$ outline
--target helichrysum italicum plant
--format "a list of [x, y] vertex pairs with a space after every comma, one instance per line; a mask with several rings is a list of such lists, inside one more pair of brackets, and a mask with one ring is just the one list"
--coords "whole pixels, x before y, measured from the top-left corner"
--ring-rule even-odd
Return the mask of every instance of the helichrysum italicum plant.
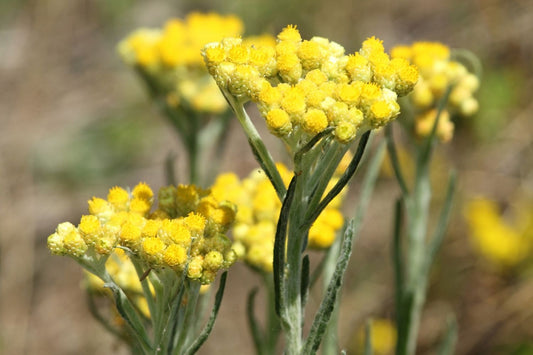
[[[278, 33], [276, 45], [259, 47], [250, 45], [238, 38], [228, 38], [206, 45], [203, 54], [209, 72], [214, 78], [239, 119], [255, 155], [272, 184], [281, 203], [274, 244], [273, 267], [275, 310], [285, 334], [285, 346], [288, 354], [311, 353], [318, 349], [334, 306], [351, 249], [354, 228], [353, 221], [349, 224], [344, 235], [339, 261], [307, 338], [303, 336], [302, 328], [309, 281], [309, 257], [305, 255], [307, 247], [311, 245], [311, 226], [318, 223], [319, 216], [348, 183], [361, 159], [371, 130], [385, 125], [398, 116], [400, 109], [397, 99], [411, 91], [418, 79], [418, 70], [405, 59], [391, 59], [385, 52], [381, 41], [373, 37], [366, 40], [358, 52], [348, 55], [340, 44], [321, 37], [303, 40], [295, 26], [288, 26]], [[248, 100], [256, 103], [269, 131], [284, 142], [292, 159], [294, 174], [288, 187], [243, 106]], [[332, 179], [344, 155], [358, 138], [362, 138], [354, 157], [337, 180]]]
[[[48, 246], [53, 254], [69, 256], [79, 263], [83, 268], [104, 282], [104, 286], [112, 291], [118, 311], [126, 321], [133, 347], [146, 353], [162, 351], [172, 353], [189, 353], [195, 351], [202, 343], [209, 332], [221, 299], [221, 293], [217, 298], [212, 318], [205, 331], [195, 339], [195, 323], [202, 320], [193, 318], [200, 285], [213, 283], [218, 271], [226, 269], [236, 261], [236, 255], [226, 234], [235, 217], [235, 205], [228, 201], [218, 201], [210, 192], [191, 185], [168, 186], [160, 189], [157, 208], [152, 211], [153, 193], [148, 185], [141, 183], [130, 191], [119, 187], [110, 188], [107, 199], [93, 197], [89, 202], [89, 214], [83, 215], [77, 226], [69, 222], [60, 223], [54, 233], [48, 237]], [[140, 290], [144, 298], [136, 301], [128, 296]], [[132, 264], [137, 276], [132, 276]]]
[[[347, 223], [339, 209], [346, 186], [360, 164], [372, 130], [385, 127], [393, 167], [403, 194], [397, 203], [393, 244], [396, 282], [396, 353], [414, 355], [421, 310], [424, 302], [429, 268], [440, 244], [450, 212], [453, 178], [434, 238], [425, 240], [431, 191], [427, 175], [435, 137], [449, 141], [454, 130], [448, 114], [472, 115], [478, 108], [473, 96], [479, 82], [463, 65], [450, 59], [450, 50], [444, 45], [427, 42], [395, 48], [389, 57], [380, 39], [372, 37], [365, 40], [358, 51], [348, 55], [340, 44], [319, 36], [304, 40], [295, 26], [287, 26], [276, 37], [242, 38], [243, 26], [237, 17], [194, 13], [184, 20], [172, 19], [161, 29], [140, 29], [118, 44], [120, 54], [147, 82], [151, 95], [179, 132], [189, 155], [190, 182], [207, 180], [198, 167], [205, 142], [222, 141], [228, 114], [226, 101], [237, 117], [262, 170], [242, 180], [232, 173], [221, 175], [209, 191], [190, 184], [160, 188], [157, 208], [152, 211], [154, 194], [146, 184], [139, 184], [131, 191], [118, 187], [110, 189], [107, 199], [93, 198], [89, 203], [89, 214], [82, 217], [79, 224], [61, 223], [47, 241], [53, 254], [70, 256], [103, 282], [103, 286], [111, 291], [133, 350], [146, 353], [192, 354], [203, 344], [212, 327], [221, 301], [225, 278], [224, 272], [211, 317], [202, 333], [195, 334], [200, 319], [195, 316], [200, 286], [212, 284], [218, 271], [226, 269], [239, 257], [263, 276], [267, 290], [266, 330], [261, 331], [253, 312], [255, 290], [248, 297], [248, 315], [257, 352], [264, 355], [275, 352], [279, 332], [285, 334], [285, 354], [315, 354], [327, 331], [329, 339], [323, 347], [324, 354], [336, 353], [336, 328], [327, 324], [336, 319], [336, 306], [353, 241], [374, 183], [384, 150], [383, 143], [370, 166], [361, 190], [360, 203], [355, 217]], [[411, 105], [412, 118], [401, 118], [415, 144], [416, 172], [412, 192], [407, 188], [396, 154], [389, 124], [400, 115], [402, 95]], [[246, 102], [255, 103], [268, 131], [282, 141], [289, 155], [290, 167], [275, 163], [245, 109]], [[304, 335], [305, 313], [310, 284], [324, 269], [325, 291], [308, 333]], [[309, 249], [328, 249], [323, 268], [317, 266], [311, 276]], [[400, 242], [403, 207], [407, 213], [407, 243]], [[234, 242], [225, 235], [235, 220]], [[371, 351], [372, 327], [368, 327], [367, 350]], [[213, 115], [222, 116], [223, 120], [208, 120]], [[354, 154], [349, 153], [354, 143], [358, 145]], [[131, 278], [132, 265], [138, 278]], [[403, 243], [409, 252], [401, 252]]]

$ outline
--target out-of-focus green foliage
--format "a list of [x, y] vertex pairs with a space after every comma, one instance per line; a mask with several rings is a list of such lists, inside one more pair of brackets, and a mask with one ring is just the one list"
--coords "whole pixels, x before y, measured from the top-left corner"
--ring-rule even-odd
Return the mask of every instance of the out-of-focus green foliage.
[[[143, 120], [133, 110], [116, 115], [112, 114], [94, 121], [71, 134], [65, 133], [62, 138], [51, 140], [43, 143], [34, 154], [34, 167], [36, 176], [42, 180], [48, 180], [64, 184], [84, 184], [96, 182], [125, 172], [141, 165], [151, 150], [150, 148], [157, 139], [155, 135], [157, 131], [153, 121]], [[57, 152], [63, 152], [59, 156]]]

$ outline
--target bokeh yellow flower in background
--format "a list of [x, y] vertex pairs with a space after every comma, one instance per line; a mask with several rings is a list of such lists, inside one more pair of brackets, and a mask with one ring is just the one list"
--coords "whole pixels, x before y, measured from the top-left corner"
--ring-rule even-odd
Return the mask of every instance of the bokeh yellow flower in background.
[[505, 270], [515, 267], [527, 259], [531, 259], [531, 253], [533, 249], [533, 208], [525, 208], [520, 210], [517, 216], [515, 223], [510, 223], [501, 213], [497, 203], [485, 198], [477, 198], [469, 202], [465, 209], [465, 215], [470, 231], [470, 238], [475, 250], [496, 267]]
[[[387, 319], [383, 318], [379, 318], [370, 320], [371, 334], [371, 338], [370, 343], [372, 347], [372, 353], [376, 355], [392, 355], [396, 346], [397, 336], [397, 331], [394, 325], [394, 323]], [[356, 350], [355, 353], [360, 354], [364, 354], [365, 342], [365, 328], [363, 325], [357, 332], [353, 346]]]
[[[281, 204], [272, 185], [263, 170], [255, 170], [245, 178], [241, 180], [233, 173], [220, 174], [212, 187], [212, 193], [217, 199], [232, 201], [237, 207], [237, 212], [233, 229], [233, 235], [234, 239], [233, 248], [239, 257], [252, 267], [268, 272], [272, 272], [273, 252], [276, 227], [280, 212]], [[310, 229], [308, 243], [309, 248], [319, 250], [329, 248], [335, 239], [337, 233], [344, 224], [344, 217], [339, 210], [345, 194], [345, 190], [329, 205], [317, 219]], [[288, 185], [293, 175], [283, 164], [278, 163], [277, 167], [285, 184]], [[344, 171], [340, 169], [334, 179]]]
[[227, 105], [214, 82], [207, 73], [201, 54], [201, 50], [205, 44], [227, 37], [241, 36], [244, 31], [243, 23], [238, 17], [231, 15], [224, 16], [214, 13], [207, 13], [191, 12], [184, 20], [175, 18], [167, 21], [163, 28], [152, 29], [142, 28], [135, 31], [119, 43], [118, 50], [124, 62], [138, 69], [154, 91], [165, 96], [168, 105], [172, 107], [180, 106], [200, 112], [221, 113], [227, 109]]
[[413, 91], [408, 97], [415, 110], [414, 132], [417, 136], [424, 137], [429, 135], [434, 124], [437, 112], [436, 108], [443, 97], [448, 87], [452, 86], [448, 102], [440, 117], [436, 133], [441, 141], [446, 142], [453, 138], [454, 125], [450, 117], [456, 115], [467, 117], [477, 113], [479, 104], [473, 95], [479, 89], [479, 79], [458, 61], [452, 60], [450, 48], [442, 43], [434, 42], [416, 42], [409, 46], [396, 46], [391, 51], [391, 58], [401, 58], [407, 60], [418, 68], [420, 73], [420, 78]]

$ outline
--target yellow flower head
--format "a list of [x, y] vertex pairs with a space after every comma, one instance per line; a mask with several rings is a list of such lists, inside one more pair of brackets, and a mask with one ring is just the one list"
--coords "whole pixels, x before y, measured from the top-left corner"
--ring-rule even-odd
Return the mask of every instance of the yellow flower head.
[[533, 241], [528, 235], [528, 229], [518, 224], [512, 224], [508, 222], [502, 217], [496, 202], [483, 198], [478, 198], [469, 202], [465, 209], [465, 216], [470, 229], [470, 235], [472, 243], [476, 251], [498, 268], [506, 269], [517, 265], [525, 259], [533, 246]]
[[[439, 42], [416, 42], [409, 46], [397, 46], [391, 50], [392, 58], [391, 62], [396, 69], [397, 76], [410, 86], [416, 84], [409, 98], [416, 110], [417, 121], [414, 127], [416, 135], [425, 135], [431, 130], [430, 123], [428, 119], [433, 113], [448, 87], [452, 88], [446, 110], [450, 115], [441, 118], [437, 132], [442, 141], [449, 141], [453, 136], [453, 123], [450, 119], [452, 115], [470, 116], [476, 113], [478, 109], [478, 101], [473, 97], [479, 86], [479, 81], [477, 77], [468, 71], [464, 65], [450, 59], [450, 48]], [[415, 68], [405, 63], [415, 64], [418, 70], [415, 74]]]
[[[69, 256], [97, 262], [102, 258], [107, 258], [106, 268], [113, 277], [120, 278], [122, 283], [128, 282], [138, 286], [138, 275], [136, 284], [122, 268], [132, 268], [131, 263], [122, 262], [124, 258], [128, 259], [121, 247], [130, 250], [130, 257], [140, 259], [153, 269], [170, 268], [179, 273], [183, 272], [187, 265], [193, 264], [188, 276], [203, 283], [209, 283], [213, 281], [218, 270], [228, 268], [236, 261], [235, 253], [231, 249], [231, 242], [224, 234], [233, 222], [235, 217], [235, 207], [231, 202], [216, 199], [209, 190], [203, 190], [191, 185], [181, 185], [177, 187], [165, 187], [158, 191], [160, 207], [155, 212], [150, 213], [153, 192], [147, 184], [141, 182], [133, 190], [130, 196], [126, 189], [115, 187], [109, 190], [108, 201], [96, 197], [89, 201], [90, 215], [82, 216], [78, 227], [68, 222], [59, 224], [54, 233], [48, 237], [48, 247], [53, 254]], [[110, 261], [120, 257], [121, 262]]]
[[[224, 40], [204, 47], [204, 59], [218, 85], [241, 102], [250, 100], [256, 103], [271, 132], [285, 140], [293, 151], [298, 150], [293, 144], [303, 144], [313, 136], [330, 127], [335, 128], [335, 136], [340, 143], [348, 143], [365, 130], [380, 127], [396, 117], [399, 112], [397, 97], [405, 95], [412, 90], [418, 79], [418, 70], [405, 59], [391, 60], [384, 50], [382, 41], [374, 37], [367, 39], [357, 53], [347, 56], [342, 46], [323, 37], [314, 37], [309, 40], [303, 40], [296, 26], [287, 26], [278, 34], [275, 49], [258, 53], [259, 49], [249, 46], [239, 39]], [[257, 71], [252, 75], [241, 75], [238, 70], [242, 68], [256, 67]], [[259, 67], [258, 63], [270, 63], [276, 68], [267, 72]], [[344, 110], [336, 109], [336, 101], [347, 105]], [[361, 119], [347, 112], [362, 112]], [[250, 61], [252, 57], [262, 58], [257, 63]], [[224, 48], [224, 56], [219, 48]]]
[[[228, 108], [224, 98], [218, 90], [214, 81], [208, 74], [202, 58], [201, 50], [206, 44], [219, 41], [227, 37], [240, 37], [244, 31], [243, 23], [240, 19], [232, 15], [225, 16], [213, 13], [205, 13], [193, 12], [183, 19], [174, 18], [167, 21], [162, 28], [154, 29], [141, 29], [134, 32], [119, 43], [118, 50], [125, 63], [134, 66], [143, 73], [143, 77], [165, 97], [170, 107], [175, 108], [179, 106], [187, 110], [209, 113], [222, 113]], [[248, 59], [248, 46], [236, 48], [228, 54], [222, 47], [213, 47], [205, 53], [213, 62], [222, 63], [228, 57], [240, 63], [246, 63]], [[264, 36], [249, 42], [257, 43], [263, 46], [268, 46], [268, 39]], [[271, 63], [263, 61], [262, 70], [268, 71], [271, 67]], [[184, 90], [183, 83], [193, 83]]]

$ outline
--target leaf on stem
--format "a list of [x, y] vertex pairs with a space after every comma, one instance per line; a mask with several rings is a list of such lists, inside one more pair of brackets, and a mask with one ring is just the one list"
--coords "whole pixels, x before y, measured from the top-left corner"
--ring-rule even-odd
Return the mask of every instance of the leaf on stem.
[[306, 216], [305, 221], [303, 227], [306, 229], [311, 226], [316, 219], [326, 207], [342, 190], [344, 188], [355, 173], [359, 164], [361, 161], [370, 136], [371, 131], [369, 130], [363, 134], [359, 142], [358, 148], [353, 158], [348, 167], [341, 177], [333, 187], [319, 204], [316, 209]]
[[[310, 265], [309, 256], [305, 255], [302, 260], [301, 281], [301, 292], [300, 290], [301, 298], [301, 307], [303, 313], [303, 311], [308, 298], [309, 293], [310, 277]], [[303, 315], [302, 318], [303, 320]]]
[[118, 311], [121, 316], [131, 328], [135, 334], [136, 338], [143, 348], [148, 349], [152, 348], [147, 334], [143, 324], [136, 311], [134, 307], [129, 300], [125, 294], [115, 283], [111, 282], [106, 282], [103, 287], [111, 290], [114, 296], [116, 306]]
[[275, 293], [275, 310], [277, 315], [281, 317], [281, 309], [284, 308], [285, 302], [285, 287], [284, 283], [285, 255], [285, 245], [287, 230], [290, 209], [294, 195], [298, 176], [294, 175], [290, 183], [284, 200], [283, 201], [277, 226], [274, 245], [273, 266], [274, 289]]
[[255, 304], [255, 298], [259, 289], [256, 287], [249, 292], [247, 299], [247, 304], [246, 308], [247, 312], [247, 317], [255, 348], [257, 353], [259, 354], [261, 353], [263, 336], [254, 314]]
[[128, 343], [131, 341], [127, 337], [102, 316], [98, 310], [97, 306], [94, 299], [94, 294], [88, 289], [86, 293], [87, 295], [87, 301], [89, 310], [92, 315], [99, 323], [103, 325], [104, 328], [117, 337], [123, 340]]
[[354, 219], [355, 233], [361, 224], [368, 207], [378, 175], [385, 153], [385, 142], [381, 142], [374, 155], [370, 163], [362, 184], [360, 196], [358, 200], [358, 204]]
[[295, 166], [300, 166], [300, 162], [304, 154], [311, 150], [321, 139], [331, 133], [334, 129], [333, 127], [329, 127], [324, 130], [316, 135], [303, 147], [297, 152], [295, 153], [294, 158]]
[[385, 133], [387, 145], [387, 149], [390, 161], [398, 183], [401, 189], [404, 196], [409, 196], [409, 191], [403, 175], [399, 161], [396, 147], [393, 136], [392, 128], [392, 124], [388, 124], [385, 129]]
[[428, 273], [431, 266], [436, 255], [442, 244], [445, 232], [449, 223], [451, 213], [451, 209], [452, 205], [456, 182], [456, 174], [453, 170], [450, 175], [445, 201], [435, 230], [433, 236], [430, 240], [428, 249], [429, 251], [427, 258], [426, 269], [426, 273]]
[[200, 334], [197, 338], [189, 347], [183, 354], [186, 355], [191, 355], [197, 352], [199, 348], [203, 345], [210, 333], [213, 327], [221, 304], [224, 292], [226, 282], [227, 274], [226, 270], [222, 275], [220, 279], [219, 287], [215, 296], [215, 300], [213, 308], [209, 319], [204, 328]]
[[402, 247], [401, 242], [401, 227], [403, 215], [403, 201], [401, 197], [396, 200], [395, 207], [392, 251], [395, 282], [395, 299], [397, 312], [397, 323], [400, 323], [400, 308], [402, 305], [402, 300], [404, 293], [403, 289], [404, 279], [404, 264]]
[[339, 295], [343, 280], [344, 275], [351, 255], [352, 247], [352, 242], [355, 235], [354, 230], [354, 224], [352, 219], [344, 231], [343, 243], [339, 255], [339, 259], [334, 273], [314, 319], [306, 341], [301, 354], [312, 354], [316, 353], [326, 331], [328, 323], [336, 303], [337, 296]]

